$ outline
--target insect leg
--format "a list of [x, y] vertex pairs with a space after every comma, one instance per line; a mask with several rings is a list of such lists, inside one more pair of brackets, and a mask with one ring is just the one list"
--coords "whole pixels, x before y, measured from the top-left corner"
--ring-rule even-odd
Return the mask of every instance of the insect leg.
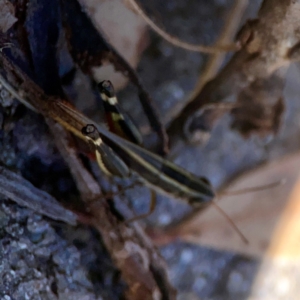
[[151, 215], [155, 209], [157, 201], [157, 196], [155, 191], [151, 189], [150, 190], [151, 194], [150, 205], [148, 212], [141, 214], [129, 219], [130, 220], [126, 220], [126, 223], [130, 223], [135, 221], [143, 219]]

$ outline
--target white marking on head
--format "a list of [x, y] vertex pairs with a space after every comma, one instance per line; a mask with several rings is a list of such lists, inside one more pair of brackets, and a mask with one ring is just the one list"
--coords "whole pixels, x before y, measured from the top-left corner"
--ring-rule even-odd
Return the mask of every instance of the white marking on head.
[[102, 97], [103, 101], [107, 102], [112, 105], [116, 105], [118, 102], [117, 98], [115, 96], [113, 97], [109, 97], [104, 93], [100, 93], [101, 97]]
[[116, 105], [118, 102], [116, 97], [108, 97], [108, 102], [112, 105]]
[[94, 142], [96, 145], [100, 146], [102, 144], [102, 140], [99, 136]]
[[84, 135], [84, 136], [88, 141], [92, 141], [94, 144], [94, 140], [90, 137], [88, 135]]

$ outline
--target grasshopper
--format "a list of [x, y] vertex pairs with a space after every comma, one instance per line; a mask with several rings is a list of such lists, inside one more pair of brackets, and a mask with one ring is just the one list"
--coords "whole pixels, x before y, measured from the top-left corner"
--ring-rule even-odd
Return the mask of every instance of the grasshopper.
[[[19, 100], [33, 110], [53, 119], [77, 136], [87, 142], [91, 143], [95, 149], [97, 160], [99, 165], [107, 175], [116, 175], [122, 177], [126, 177], [134, 173], [138, 175], [139, 179], [155, 191], [177, 198], [195, 207], [199, 207], [214, 203], [215, 193], [209, 181], [203, 177], [198, 177], [173, 163], [139, 146], [116, 135], [108, 130], [104, 124], [98, 124], [93, 121], [78, 111], [67, 102], [61, 100], [56, 98], [43, 99], [43, 93], [38, 87], [31, 83], [37, 93], [41, 95], [33, 101], [29, 98], [25, 98], [19, 95], [13, 88], [9, 86], [9, 90], [15, 94]], [[225, 216], [241, 237], [245, 241], [244, 237], [236, 227], [231, 220], [220, 211]], [[30, 80], [21, 72], [19, 72], [26, 82]], [[0, 77], [0, 82], [5, 81]]]
[[139, 131], [131, 118], [122, 108], [118, 102], [118, 100], [114, 91], [114, 88], [110, 81], [107, 80], [100, 82], [97, 86], [104, 104], [104, 108], [107, 121], [110, 130], [116, 133], [120, 136], [131, 141], [136, 144], [141, 145], [143, 142], [142, 137]]
[[[143, 149], [143, 152], [140, 147], [133, 148], [130, 142], [125, 148], [126, 155], [119, 149], [117, 151], [124, 161], [127, 161], [127, 165], [143, 178], [149, 178], [145, 180], [151, 187], [156, 189], [160, 188], [160, 191], [169, 193], [178, 198], [184, 198], [191, 204], [199, 197], [207, 197], [207, 192], [212, 198], [214, 195], [209, 188], [210, 182], [204, 177], [197, 177], [192, 174], [187, 172], [173, 164]], [[131, 119], [122, 109], [117, 100], [112, 83], [107, 80], [100, 82], [97, 86], [104, 103], [104, 108], [109, 117], [108, 124], [112, 123], [117, 125], [109, 125], [112, 131], [132, 142], [139, 145], [142, 144], [142, 138], [140, 133]], [[96, 148], [96, 155], [98, 163], [104, 173], [121, 177], [120, 174], [129, 173], [129, 170], [125, 171], [124, 165], [116, 155], [112, 156], [112, 150], [108, 151], [107, 146], [102, 142], [101, 135], [97, 129], [93, 124], [89, 124], [82, 128], [82, 133]], [[136, 154], [145, 159], [142, 162], [136, 155]], [[124, 144], [124, 141], [119, 140], [119, 144]], [[113, 167], [113, 172], [108, 171]], [[143, 171], [137, 172], [138, 168]]]
[[122, 138], [107, 130], [105, 126], [94, 122], [64, 102], [58, 101], [54, 103], [65, 113], [59, 113], [54, 116], [56, 120], [80, 137], [88, 141], [94, 145], [98, 162], [100, 166], [105, 168], [104, 173], [112, 175], [118, 175], [123, 174], [126, 176], [132, 172], [136, 173], [140, 179], [154, 190], [182, 200], [193, 206], [197, 207], [211, 202], [215, 196], [214, 191], [210, 183], [206, 178], [197, 176], [169, 161], [133, 143]]
[[[225, 213], [214, 201], [216, 194], [208, 179], [204, 177], [199, 177], [191, 173], [171, 162], [111, 132], [102, 124], [97, 124], [71, 107], [66, 103], [60, 101], [56, 103], [71, 120], [73, 132], [90, 143], [94, 148], [98, 164], [103, 171], [110, 176], [128, 177], [132, 174], [137, 174], [139, 179], [153, 190], [181, 200], [196, 208], [203, 207], [212, 203], [216, 208], [227, 220], [245, 243], [248, 243], [248, 241], [229, 217]], [[236, 191], [225, 193], [225, 195], [237, 195], [243, 193], [256, 191], [276, 186], [283, 182], [276, 182], [265, 186], [249, 188], [241, 191]], [[74, 131], [74, 127], [80, 128], [81, 137], [78, 131]], [[150, 213], [154, 208], [154, 202], [152, 198], [151, 208]], [[140, 219], [141, 216], [132, 219], [129, 221]], [[148, 212], [145, 216], [150, 214]]]
[[[211, 201], [215, 195], [208, 180], [202, 177], [198, 177], [190, 173], [170, 162], [128, 141], [124, 140], [110, 132], [105, 132], [101, 127], [94, 124], [87, 124], [82, 130], [82, 134], [95, 145], [96, 154], [98, 162], [102, 169], [107, 171], [110, 170], [117, 170], [117, 173], [110, 173], [110, 175], [124, 174], [128, 175], [130, 169], [138, 174], [141, 179], [153, 189], [183, 200], [194, 206], [199, 206]], [[107, 145], [101, 140], [103, 139], [112, 147], [107, 149]], [[124, 164], [128, 167], [128, 171], [124, 169]], [[101, 158], [98, 157], [100, 153]], [[107, 159], [113, 157], [113, 159]]]
[[[94, 145], [98, 164], [103, 171], [109, 175], [118, 175], [123, 174], [127, 177], [132, 171], [137, 174], [141, 180], [153, 190], [184, 201], [196, 208], [203, 207], [209, 204], [214, 204], [216, 208], [226, 219], [246, 244], [248, 241], [234, 223], [218, 205], [213, 200], [216, 195], [209, 181], [203, 177], [199, 177], [168, 161], [138, 146], [115, 135], [99, 125], [91, 122], [82, 128], [82, 134], [90, 142]], [[133, 218], [128, 221], [134, 221], [142, 218], [152, 213], [155, 207], [155, 198], [152, 193], [151, 205], [148, 213]], [[109, 144], [109, 148], [105, 143]]]
[[[109, 173], [113, 170], [118, 169], [118, 174], [122, 173], [130, 176], [130, 169], [138, 174], [141, 180], [153, 190], [184, 201], [196, 208], [203, 207], [210, 204], [214, 204], [215, 208], [221, 213], [246, 244], [249, 242], [246, 238], [234, 223], [222, 209], [214, 202], [215, 194], [210, 182], [204, 177], [199, 177], [160, 157], [140, 147], [120, 138], [112, 133], [103, 129], [100, 125], [94, 124], [89, 124], [82, 128], [82, 134], [94, 145], [98, 164], [105, 173], [111, 175], [116, 175], [116, 173]], [[149, 212], [131, 219], [128, 221], [135, 221], [145, 217], [152, 213], [155, 207], [155, 197], [152, 197]], [[109, 151], [102, 138], [112, 147]], [[124, 164], [119, 162], [121, 156], [123, 161], [128, 168], [124, 170]], [[113, 156], [110, 154], [115, 153]]]

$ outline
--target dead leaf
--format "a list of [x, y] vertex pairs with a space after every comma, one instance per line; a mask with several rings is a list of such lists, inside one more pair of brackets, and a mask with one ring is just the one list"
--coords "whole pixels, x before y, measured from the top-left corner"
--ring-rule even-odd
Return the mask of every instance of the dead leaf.
[[[86, 11], [91, 18], [95, 26], [107, 39], [114, 48], [120, 53], [133, 68], [136, 68], [141, 55], [147, 44], [146, 25], [140, 16], [137, 15], [126, 6], [123, 1], [115, 0], [80, 0], [81, 5], [85, 7]], [[113, 82], [114, 86], [117, 90], [123, 88], [127, 83], [128, 79], [120, 73], [115, 71], [114, 67], [108, 62], [100, 67], [93, 68], [93, 74], [97, 81], [100, 81], [108, 79]]]
[[1, 6], [0, 15], [0, 30], [4, 33], [10, 28], [11, 28], [14, 23], [18, 20], [15, 16], [15, 8], [12, 3], [6, 0], [0, 0], [0, 8]]
[[248, 193], [243, 195], [223, 197], [218, 203], [221, 207], [233, 220], [249, 241], [248, 245], [244, 244], [237, 234], [213, 206], [198, 214], [177, 228], [177, 236], [187, 241], [220, 249], [238, 252], [244, 254], [254, 256], [263, 256], [267, 250], [269, 255], [272, 256], [284, 255], [299, 256], [299, 252], [300, 228], [300, 205], [299, 201], [300, 187], [300, 178], [299, 174], [300, 166], [300, 154], [296, 154], [283, 159], [260, 168], [239, 178], [236, 182], [232, 184], [228, 190], [231, 191], [268, 184], [279, 180], [286, 179], [286, 184], [261, 191]]

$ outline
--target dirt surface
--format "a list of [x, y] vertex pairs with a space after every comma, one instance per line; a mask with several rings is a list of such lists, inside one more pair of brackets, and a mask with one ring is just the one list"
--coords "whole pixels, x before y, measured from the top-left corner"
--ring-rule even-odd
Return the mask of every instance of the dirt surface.
[[[0, 253], [3, 279], [0, 283], [0, 299], [120, 299], [123, 283], [101, 243], [101, 238], [90, 228], [79, 226], [75, 228], [57, 224], [1, 198], [0, 224], [1, 242]], [[204, 146], [187, 146], [169, 156], [176, 157], [175, 162], [193, 173], [208, 177], [216, 189], [241, 173], [254, 168], [262, 163], [275, 160], [298, 150], [300, 146], [300, 124], [297, 120], [300, 116], [299, 91], [299, 68], [295, 64], [290, 70], [284, 94], [286, 106], [284, 122], [278, 136], [261, 139], [254, 136], [246, 140], [230, 129], [230, 116], [226, 115], [213, 131], [210, 141]], [[161, 252], [168, 264], [171, 281], [178, 291], [178, 299], [200, 299], [215, 300], [246, 299], [251, 292], [252, 284], [259, 266], [259, 260], [177, 241], [161, 248]], [[59, 200], [66, 198], [78, 201], [78, 193], [67, 168], [55, 147], [47, 128], [42, 121], [41, 117], [14, 103], [12, 107], [4, 108], [0, 107], [0, 124], [5, 124], [5, 130], [0, 131], [0, 162], [10, 168], [19, 170], [22, 175], [36, 186], [49, 192]], [[138, 72], [155, 101], [166, 124], [170, 121], [166, 113], [192, 89], [207, 60], [207, 56], [175, 48], [150, 31], [150, 46], [145, 52], [138, 67]], [[189, 42], [211, 44], [216, 39], [233, 2], [224, 0], [206, 1], [186, 1], [163, 1], [142, 2], [149, 13], [169, 32]], [[166, 226], [182, 217], [190, 208], [171, 199], [158, 195], [158, 204], [154, 213], [146, 222], [150, 228]], [[125, 109], [131, 113], [137, 124], [143, 129], [148, 127], [139, 105], [135, 91], [129, 86], [118, 94]], [[138, 187], [126, 193], [137, 212], [146, 211], [149, 200], [149, 193], [144, 187]], [[247, 19], [255, 17], [261, 1], [251, 1], [241, 23]], [[94, 111], [89, 101], [77, 105], [87, 111]], [[10, 110], [17, 112], [10, 120]]]

